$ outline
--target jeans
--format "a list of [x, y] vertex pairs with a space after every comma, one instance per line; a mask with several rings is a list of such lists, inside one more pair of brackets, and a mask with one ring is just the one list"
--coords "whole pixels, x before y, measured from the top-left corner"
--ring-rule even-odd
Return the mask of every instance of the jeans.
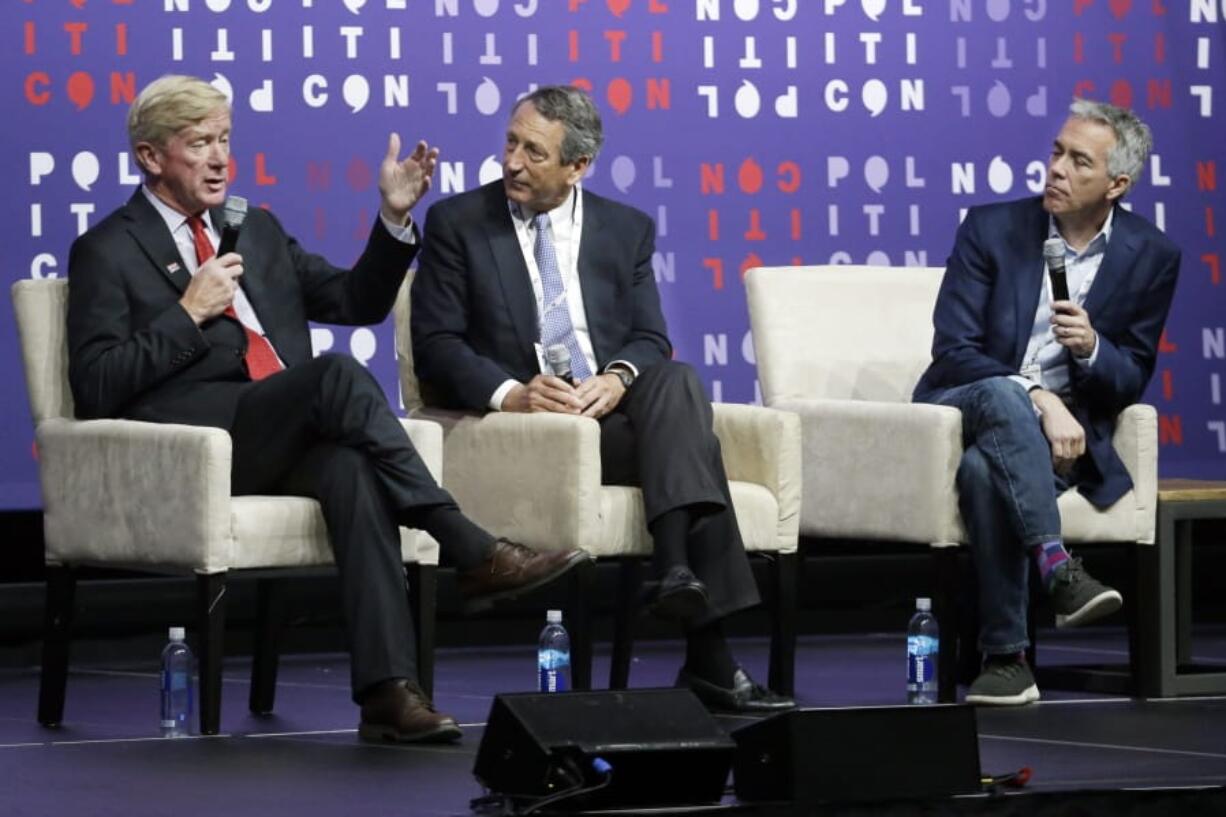
[[989, 656], [1017, 653], [1028, 647], [1027, 626], [1030, 547], [1062, 538], [1057, 498], [1064, 485], [1053, 472], [1051, 448], [1024, 387], [1006, 377], [993, 377], [945, 391], [935, 402], [958, 408], [962, 413], [964, 451], [957, 474], [960, 511], [968, 532], [978, 579], [980, 618], [979, 648]]

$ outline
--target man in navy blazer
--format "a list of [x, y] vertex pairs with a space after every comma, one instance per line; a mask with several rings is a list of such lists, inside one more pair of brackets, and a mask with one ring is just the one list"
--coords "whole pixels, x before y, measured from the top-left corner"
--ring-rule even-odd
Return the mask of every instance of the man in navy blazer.
[[599, 114], [588, 96], [575, 88], [542, 87], [517, 102], [507, 129], [502, 180], [433, 205], [428, 213], [422, 254], [411, 292], [415, 370], [436, 403], [471, 410], [559, 412], [596, 418], [601, 424], [602, 479], [605, 483], [640, 485], [654, 546], [653, 559], [659, 581], [649, 607], [656, 615], [681, 621], [686, 634], [686, 661], [677, 680], [713, 707], [745, 711], [789, 708], [792, 702], [754, 683], [732, 658], [722, 632], [722, 618], [759, 601], [732, 506], [710, 404], [693, 369], [673, 361], [653, 272], [654, 224], [644, 213], [585, 191], [579, 184], [604, 139]]
[[[1117, 414], [1140, 399], [1153, 371], [1158, 343], [1173, 298], [1181, 253], [1155, 226], [1120, 206], [1121, 199], [1139, 177], [1153, 142], [1149, 130], [1131, 111], [1087, 100], [1077, 100], [1053, 145], [1043, 197], [972, 208], [960, 227], [935, 306], [933, 360], [914, 391], [914, 400], [954, 406], [962, 411], [965, 449], [957, 476], [961, 509], [972, 547], [979, 581], [980, 641], [986, 664], [965, 698], [972, 703], [1012, 705], [1036, 701], [1040, 694], [1023, 654], [1026, 646], [1028, 560], [1033, 559], [1062, 627], [1085, 623], [1120, 609], [1121, 594], [1092, 578], [1064, 548], [1056, 497], [1073, 487], [1098, 508], [1108, 508], [1133, 486], [1111, 443]], [[1054, 296], [1044, 251], [1066, 265], [1068, 298]]]
[[144, 183], [128, 202], [75, 241], [70, 253], [68, 327], [70, 380], [77, 413], [82, 418], [114, 417], [224, 428], [232, 437], [232, 490], [237, 494], [297, 494], [319, 499], [340, 574], [352, 668], [352, 695], [362, 708], [359, 734], [368, 741], [455, 741], [462, 734], [454, 719], [436, 711], [417, 683], [412, 631], [403, 578], [398, 524], [427, 530], [459, 567], [460, 591], [481, 605], [548, 582], [587, 556], [574, 549], [542, 554], [494, 537], [468, 520], [429, 474], [374, 378], [351, 356], [312, 356], [307, 320], [344, 324], [371, 324], [385, 319], [419, 243], [409, 211], [428, 189], [438, 153], [422, 142], [402, 161], [399, 137], [392, 133], [379, 173], [380, 212], [361, 257], [351, 271], [337, 268], [300, 247], [271, 213], [258, 208], [247, 212], [234, 251], [218, 254], [225, 210], [237, 211], [226, 197], [231, 123], [230, 105], [223, 93], [195, 77], [165, 76], [148, 85], [132, 104], [127, 124], [133, 153], [144, 174]]

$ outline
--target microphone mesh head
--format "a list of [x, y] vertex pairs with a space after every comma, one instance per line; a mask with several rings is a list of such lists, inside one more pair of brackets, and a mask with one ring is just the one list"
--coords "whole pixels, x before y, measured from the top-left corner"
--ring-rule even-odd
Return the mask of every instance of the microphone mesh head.
[[546, 357], [549, 364], [555, 375], [561, 375], [570, 371], [570, 352], [564, 344], [552, 344], [546, 348]]
[[245, 198], [238, 196], [228, 196], [225, 201], [223, 207], [223, 220], [225, 225], [237, 228], [242, 226], [246, 216], [248, 208], [248, 203]]
[[1046, 259], [1063, 259], [1065, 252], [1065, 242], [1059, 238], [1049, 238], [1044, 243], [1043, 253]]

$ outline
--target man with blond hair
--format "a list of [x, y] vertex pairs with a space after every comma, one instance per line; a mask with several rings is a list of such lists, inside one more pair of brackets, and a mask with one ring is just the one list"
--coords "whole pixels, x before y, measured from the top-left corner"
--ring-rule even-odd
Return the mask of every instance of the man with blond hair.
[[[1122, 595], [1091, 577], [1064, 546], [1056, 497], [1073, 487], [1097, 508], [1108, 508], [1132, 488], [1132, 480], [1111, 444], [1116, 418], [1125, 407], [1139, 400], [1152, 374], [1158, 343], [1174, 293], [1181, 253], [1156, 227], [1119, 205], [1139, 177], [1153, 142], [1149, 130], [1132, 112], [1103, 103], [1077, 99], [1053, 144], [1043, 196], [970, 209], [958, 233], [936, 304], [933, 360], [914, 391], [915, 401], [954, 406], [962, 411], [964, 451], [957, 475], [960, 504], [977, 570], [983, 669], [965, 698], [977, 704], [1018, 705], [1038, 700], [1040, 693], [1026, 660], [1029, 568], [1032, 561], [1062, 627], [1086, 623], [1120, 609]], [[1067, 270], [1067, 294], [1052, 289], [1045, 265], [1045, 244]]]
[[224, 209], [242, 209], [227, 196], [232, 112], [226, 96], [201, 79], [166, 75], [147, 86], [133, 103], [128, 119], [129, 139], [145, 182], [127, 203], [75, 241], [70, 254], [68, 327], [71, 383], [78, 417], [114, 417], [218, 427], [229, 431], [233, 441], [232, 488], [236, 494], [282, 494], [315, 497], [321, 504], [340, 577], [352, 668], [352, 696], [361, 706], [360, 734], [365, 740], [454, 741], [462, 734], [454, 719], [437, 711], [417, 683], [411, 622], [404, 586], [398, 525], [417, 527], [432, 535], [458, 567], [460, 591], [481, 606], [546, 583], [587, 557], [579, 549], [542, 553], [492, 536], [471, 522], [431, 477], [370, 373], [350, 356], [312, 356], [308, 321], [355, 325], [385, 320], [419, 243], [410, 210], [429, 188], [439, 152], [421, 141], [401, 160], [399, 135], [392, 133], [378, 173], [380, 208], [364, 251], [351, 270], [340, 269], [301, 248], [271, 213], [256, 207], [247, 212], [234, 250], [218, 255]]

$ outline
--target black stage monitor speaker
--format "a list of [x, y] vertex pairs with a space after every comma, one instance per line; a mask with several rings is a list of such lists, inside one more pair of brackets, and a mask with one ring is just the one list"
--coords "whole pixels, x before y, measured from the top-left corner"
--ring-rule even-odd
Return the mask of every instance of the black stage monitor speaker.
[[939, 797], [980, 791], [980, 770], [975, 709], [968, 705], [933, 705], [802, 709], [780, 714], [732, 732], [737, 745], [734, 767], [736, 797], [742, 801], [790, 801], [807, 804], [823, 802], [862, 801]]
[[474, 775], [488, 790], [520, 800], [533, 800], [567, 790], [598, 786], [605, 778], [602, 761], [610, 767], [607, 785], [586, 795], [558, 802], [556, 807], [588, 808], [713, 803], [724, 794], [735, 745], [690, 690], [677, 689], [642, 689], [615, 691], [508, 694], [495, 696], [474, 766]]

